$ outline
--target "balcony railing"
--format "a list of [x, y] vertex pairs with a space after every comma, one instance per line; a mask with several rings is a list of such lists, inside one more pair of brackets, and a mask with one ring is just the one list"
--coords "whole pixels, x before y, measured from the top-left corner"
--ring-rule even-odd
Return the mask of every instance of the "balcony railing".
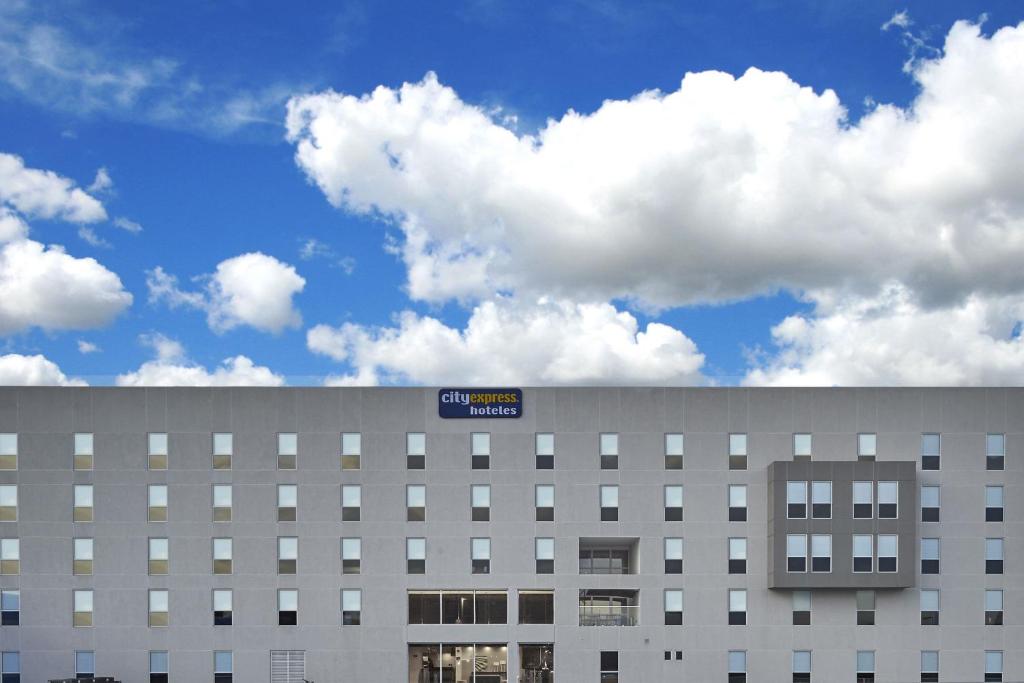
[[591, 606], [580, 605], [579, 610], [579, 626], [638, 626], [639, 606]]

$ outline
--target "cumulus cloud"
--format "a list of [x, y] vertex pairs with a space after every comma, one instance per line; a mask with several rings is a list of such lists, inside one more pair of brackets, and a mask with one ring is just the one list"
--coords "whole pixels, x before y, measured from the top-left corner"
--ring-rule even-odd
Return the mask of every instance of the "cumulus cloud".
[[28, 233], [28, 227], [22, 218], [5, 207], [0, 206], [0, 244], [5, 242], [12, 241], [26, 237]]
[[133, 296], [125, 290], [118, 276], [93, 259], [71, 257], [58, 245], [45, 246], [29, 239], [21, 239], [0, 246], [0, 336], [32, 327], [54, 330], [95, 328], [107, 324], [131, 304]]
[[892, 283], [874, 297], [845, 297], [837, 300], [828, 294], [816, 296], [814, 315], [793, 315], [772, 328], [772, 337], [779, 353], [756, 363], [743, 383], [750, 385], [1003, 385], [1024, 383], [1024, 341], [1020, 333], [1020, 322], [1024, 317], [1024, 300], [1020, 297], [982, 297], [973, 295], [951, 306], [923, 309], [903, 284]]
[[221, 262], [213, 273], [199, 278], [206, 286], [200, 291], [184, 291], [178, 285], [177, 278], [158, 267], [146, 274], [150, 303], [166, 302], [171, 307], [183, 306], [206, 311], [208, 325], [219, 334], [241, 325], [248, 325], [260, 330], [277, 333], [287, 328], [298, 328], [302, 321], [301, 315], [294, 305], [293, 297], [304, 289], [305, 281], [292, 266], [259, 252], [253, 252], [234, 257]]
[[93, 181], [88, 187], [88, 191], [94, 193], [101, 193], [106, 192], [112, 189], [114, 185], [113, 181], [109, 173], [105, 167], [100, 167], [97, 171]]
[[382, 382], [496, 384], [524, 384], [531, 385], [625, 383], [632, 384], [693, 384], [703, 382], [700, 370], [705, 359], [690, 339], [674, 328], [654, 322], [641, 329], [635, 317], [606, 303], [584, 304], [544, 299], [527, 305], [505, 300], [482, 302], [474, 310], [464, 330], [451, 327], [437, 319], [407, 311], [399, 316], [394, 327], [372, 328], [348, 323], [337, 328], [319, 324], [307, 333], [309, 349], [352, 365], [353, 374], [329, 379], [333, 384], [376, 384]]
[[284, 378], [264, 366], [260, 366], [244, 355], [225, 358], [220, 365], [210, 370], [192, 361], [187, 357], [184, 347], [177, 341], [160, 334], [143, 335], [140, 341], [154, 350], [155, 358], [142, 364], [136, 371], [118, 375], [114, 382], [119, 386], [278, 386], [284, 385]]
[[67, 377], [56, 364], [42, 355], [33, 355], [8, 354], [0, 356], [0, 386], [26, 386], [43, 385], [66, 386], [85, 386], [86, 382], [80, 379]]
[[101, 202], [77, 186], [74, 182], [51, 171], [28, 168], [21, 157], [0, 151], [0, 204], [5, 204], [22, 214], [47, 219], [57, 219], [79, 223], [88, 223], [106, 220], [107, 214]]
[[94, 353], [101, 351], [100, 347], [96, 344], [85, 340], [77, 340], [77, 348], [82, 355]]
[[290, 100], [287, 128], [298, 165], [333, 204], [351, 212], [382, 215], [400, 226], [410, 294], [421, 301], [486, 298], [496, 291], [547, 294], [581, 301], [623, 299], [655, 307], [735, 300], [783, 289], [799, 292], [829, 288], [870, 293], [888, 279], [902, 282], [929, 305], [948, 304], [976, 291], [1000, 295], [1024, 290], [1024, 121], [1024, 24], [983, 35], [977, 25], [960, 21], [949, 30], [941, 57], [916, 61], [913, 74], [921, 93], [907, 109], [883, 104], [853, 123], [835, 93], [802, 87], [785, 74], [751, 69], [738, 78], [719, 72], [689, 73], [674, 92], [645, 91], [628, 100], [608, 101], [592, 114], [570, 111], [532, 135], [520, 135], [503, 127], [487, 109], [466, 102], [432, 75], [394, 90], [383, 86], [363, 96], [323, 91]]

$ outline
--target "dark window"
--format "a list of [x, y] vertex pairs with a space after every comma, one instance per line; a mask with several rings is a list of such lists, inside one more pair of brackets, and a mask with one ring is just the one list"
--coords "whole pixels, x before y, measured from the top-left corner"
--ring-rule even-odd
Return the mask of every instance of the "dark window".
[[993, 611], [985, 611], [985, 625], [1003, 625], [1003, 610]]
[[897, 568], [897, 558], [893, 557], [878, 557], [878, 572], [888, 572], [886, 573], [896, 572]]
[[481, 592], [475, 595], [476, 624], [507, 624], [507, 594], [503, 592]]
[[554, 560], [550, 559], [538, 559], [536, 562], [536, 574], [554, 574]]
[[409, 614], [409, 624], [441, 624], [441, 599], [439, 593], [418, 593], [410, 592], [408, 596]]
[[536, 469], [541, 470], [549, 470], [553, 469], [554, 461], [554, 455], [536, 455]]
[[[986, 459], [986, 469], [990, 471], [999, 471], [1004, 470], [1004, 456], [988, 456]], [[987, 673], [986, 675], [986, 681], [990, 680]], [[990, 679], [993, 680], [1001, 680], [1001, 675], [999, 679]]]
[[806, 557], [787, 557], [787, 572], [806, 572]]
[[519, 623], [524, 624], [553, 624], [554, 599], [553, 592], [519, 592]]
[[472, 469], [477, 470], [485, 469], [489, 469], [489, 455], [472, 455]]
[[806, 518], [806, 504], [802, 503], [789, 503], [787, 506], [787, 512], [788, 518], [795, 519], [802, 519]]
[[297, 625], [297, 611], [283, 610], [279, 612], [279, 625], [286, 625], [290, 626]]
[[939, 625], [939, 611], [921, 611], [921, 625], [928, 625], [930, 626]]
[[737, 521], [742, 522], [747, 520], [747, 507], [729, 507], [729, 521]]
[[875, 679], [874, 673], [857, 673], [857, 683], [874, 683]]
[[985, 566], [986, 574], [1003, 574], [1003, 560], [986, 560]]
[[[168, 683], [168, 673], [151, 673], [149, 677], [149, 683]], [[6, 674], [4, 674], [3, 683], [17, 683], [21, 679], [8, 679]]]
[[[342, 512], [342, 521], [360, 521], [360, 507], [343, 507]], [[220, 675], [231, 676], [231, 674], [217, 674]]]
[[442, 623], [449, 624], [470, 624], [474, 623], [474, 597], [472, 593], [444, 593], [442, 597]]
[[672, 655], [671, 651], [664, 651], [664, 658], [667, 662], [671, 660], [671, 655]]
[[920, 679], [922, 683], [938, 683], [939, 679], [939, 674], [936, 672], [922, 672]]
[[0, 619], [0, 625], [7, 626], [20, 625], [20, 612], [11, 610], [3, 610]]
[[854, 557], [854, 572], [872, 572], [872, 557]]
[[618, 507], [601, 507], [601, 521], [618, 521]]
[[728, 617], [728, 621], [729, 625], [746, 625], [746, 611], [730, 611]]
[[935, 559], [923, 559], [921, 562], [921, 574], [938, 574], [940, 570], [939, 567], [939, 560]]
[[604, 470], [614, 469], [618, 469], [618, 455], [600, 455], [600, 468]]
[[343, 574], [360, 574], [360, 566], [361, 562], [360, 559], [343, 559], [342, 563], [343, 565]]
[[746, 574], [746, 559], [730, 559], [728, 562], [728, 574]]
[[986, 507], [985, 514], [985, 518], [986, 522], [1000, 522], [1004, 521], [1003, 512], [1003, 507]]
[[[818, 519], [826, 519], [831, 518], [831, 503], [814, 503], [812, 506], [812, 517]], [[802, 675], [804, 674], [794, 674], [794, 676]], [[809, 677], [809, 673], [805, 675]]]
[[922, 470], [940, 470], [940, 457], [937, 455], [927, 455], [922, 457]]
[[861, 519], [870, 519], [872, 516], [872, 509], [873, 505], [870, 503], [858, 503], [854, 505], [854, 518]]
[[412, 470], [421, 470], [425, 469], [425, 455], [407, 455], [407, 469]]
[[792, 612], [792, 619], [793, 625], [810, 625], [811, 621], [811, 612], [807, 610], [796, 610]]
[[629, 574], [629, 553], [628, 549], [610, 548], [588, 548], [584, 547], [579, 550], [579, 574]]
[[678, 662], [682, 660], [682, 655], [683, 655], [682, 651], [675, 651], [675, 658]]
[[536, 521], [554, 521], [554, 508], [550, 507], [536, 507]]
[[409, 559], [407, 562], [407, 574], [425, 574], [425, 560], [421, 559]]
[[878, 508], [878, 515], [880, 519], [895, 519], [897, 516], [897, 511], [898, 507], [897, 504], [891, 503], [879, 503]]
[[472, 574], [489, 574], [490, 566], [490, 559], [474, 559], [472, 562]]
[[940, 508], [936, 507], [922, 507], [922, 522], [940, 522]]
[[490, 507], [472, 507], [472, 521], [489, 521], [490, 517]]
[[672, 559], [668, 560], [665, 560], [665, 574], [681, 574], [683, 570], [683, 561], [680, 559]]
[[875, 625], [875, 610], [857, 610], [857, 625]]
[[665, 625], [682, 625], [683, 622], [682, 617], [682, 612], [672, 611], [665, 611]]
[[360, 625], [361, 621], [361, 612], [352, 610], [353, 611], [343, 611], [343, 625]]
[[730, 672], [728, 675], [728, 683], [746, 683], [746, 673], [740, 673]]
[[215, 673], [214, 678], [214, 683], [232, 683], [233, 679], [233, 674], [229, 673]]
[[665, 507], [665, 521], [683, 521], [683, 511], [681, 507]]
[[810, 683], [811, 679], [811, 674], [806, 672], [802, 673], [792, 673], [792, 679], [793, 683]]
[[228, 610], [220, 611], [222, 610], [214, 611], [214, 626], [228, 626], [232, 625], [232, 611]]
[[600, 666], [602, 672], [617, 672], [619, 668], [618, 651], [600, 651]]
[[683, 463], [683, 455], [665, 455], [665, 469], [674, 470], [678, 470], [682, 469]]
[[747, 470], [747, 455], [729, 455], [729, 470]]
[[985, 683], [1001, 683], [1003, 679], [1001, 673], [985, 673], [984, 678]]
[[812, 557], [812, 572], [831, 572], [831, 557]]

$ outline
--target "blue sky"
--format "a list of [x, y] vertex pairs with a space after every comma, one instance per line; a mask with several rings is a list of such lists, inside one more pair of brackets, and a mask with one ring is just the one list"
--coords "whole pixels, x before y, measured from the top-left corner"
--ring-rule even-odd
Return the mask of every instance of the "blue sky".
[[33, 3], [10, 0], [0, 5], [0, 155], [0, 217], [23, 226], [0, 234], [0, 383], [445, 383], [988, 384], [1024, 381], [1024, 282], [1018, 251], [1024, 250], [1023, 157], [1024, 8], [1018, 2], [614, 2], [610, 0], [344, 3]]

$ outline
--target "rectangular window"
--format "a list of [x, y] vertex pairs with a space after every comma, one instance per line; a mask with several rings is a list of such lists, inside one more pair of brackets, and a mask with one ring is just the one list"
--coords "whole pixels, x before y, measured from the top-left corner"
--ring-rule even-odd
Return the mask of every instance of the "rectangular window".
[[795, 433], [793, 436], [793, 448], [794, 460], [807, 460], [811, 459], [812, 453], [812, 435], [809, 433]]
[[149, 668], [149, 683], [168, 683], [169, 671], [169, 655], [167, 651], [149, 651], [149, 658], [150, 663]]
[[985, 541], [985, 574], [1004, 574], [1004, 540], [1001, 538], [987, 538]]
[[230, 522], [232, 519], [232, 486], [229, 484], [215, 484], [213, 487], [213, 522]]
[[889, 535], [879, 534], [877, 540], [878, 573], [894, 573], [898, 571], [898, 539], [897, 535]]
[[811, 536], [811, 568], [812, 572], [822, 572], [826, 573], [831, 572], [832, 540], [832, 536], [825, 534], [816, 534]]
[[787, 537], [787, 572], [806, 572], [807, 566], [807, 534], [789, 534]]
[[471, 517], [472, 521], [490, 521], [490, 485], [473, 485], [471, 488]]
[[802, 591], [793, 591], [792, 596], [792, 619], [793, 625], [811, 625], [811, 592], [804, 590]]
[[683, 487], [680, 485], [670, 485], [664, 487], [664, 513], [665, 521], [683, 521]]
[[425, 468], [426, 445], [426, 434], [417, 432], [415, 433], [407, 433], [407, 469], [412, 470], [421, 470]]
[[537, 433], [535, 436], [535, 441], [536, 469], [553, 469], [554, 465], [555, 445], [554, 433]]
[[233, 618], [233, 594], [231, 589], [215, 589], [213, 592], [213, 613], [215, 626], [231, 626]]
[[747, 599], [747, 591], [743, 589], [734, 590], [730, 589], [728, 592], [728, 602], [729, 606], [728, 621], [728, 625], [746, 625]]
[[293, 626], [297, 625], [298, 596], [298, 590], [292, 589], [278, 589], [278, 624], [281, 626]]
[[939, 679], [939, 655], [938, 651], [921, 651], [921, 675], [920, 679], [922, 683], [938, 683]]
[[491, 550], [491, 543], [490, 538], [471, 538], [471, 565], [473, 574], [490, 574]]
[[0, 657], [0, 680], [3, 683], [21, 683], [20, 666], [20, 653], [17, 651], [4, 651]]
[[878, 519], [894, 519], [898, 518], [898, 482], [890, 481], [878, 481]]
[[233, 653], [230, 651], [214, 651], [214, 683], [232, 683], [233, 679]]
[[425, 538], [407, 538], [407, 574], [425, 574], [426, 552], [426, 542]]
[[14, 433], [0, 433], [0, 470], [16, 470], [18, 457], [18, 435]]
[[361, 571], [361, 538], [341, 538], [341, 546], [342, 574], [359, 574]]
[[73, 627], [91, 627], [93, 624], [93, 590], [73, 590]]
[[940, 571], [940, 540], [937, 538], [921, 538], [921, 574], [938, 574]]
[[853, 484], [853, 517], [856, 519], [869, 519], [873, 517], [873, 482], [869, 481], [855, 481]]
[[357, 589], [344, 589], [341, 591], [342, 597], [342, 624], [345, 626], [353, 626], [360, 625], [361, 621], [361, 590]]
[[73, 575], [91, 575], [93, 572], [94, 550], [94, 542], [92, 538], [73, 538]]
[[921, 522], [940, 522], [940, 488], [937, 486], [922, 486], [920, 494], [921, 500]]
[[729, 485], [728, 490], [728, 502], [729, 504], [728, 515], [729, 522], [738, 521], [742, 522], [747, 520], [747, 485]]
[[811, 486], [812, 518], [819, 519], [830, 519], [832, 515], [832, 483], [829, 481], [814, 481]]
[[425, 506], [426, 488], [422, 485], [410, 485], [406, 487], [407, 489], [407, 521], [425, 521]]
[[277, 520], [280, 522], [292, 522], [296, 521], [297, 509], [297, 485], [289, 484], [280, 484], [277, 488]]
[[553, 485], [537, 485], [535, 488], [535, 515], [536, 521], [554, 521], [554, 513], [555, 489]]
[[342, 470], [359, 470], [361, 466], [361, 434], [357, 432], [355, 433], [341, 433], [341, 454], [340, 461]]
[[75, 666], [76, 678], [90, 678], [95, 676], [95, 655], [94, 651], [75, 651]]
[[792, 679], [793, 683], [810, 683], [811, 679], [811, 651], [793, 651], [792, 658]]
[[342, 521], [360, 521], [361, 495], [361, 487], [358, 485], [342, 485]]
[[940, 470], [940, 435], [936, 433], [924, 433], [921, 438], [921, 470]]
[[536, 574], [554, 574], [554, 538], [535, 538], [535, 548]]
[[1005, 444], [1005, 434], [988, 434], [986, 437], [986, 469], [996, 471], [1004, 469]]
[[148, 625], [151, 627], [166, 627], [169, 623], [169, 596], [167, 590], [149, 590], [149, 606]]
[[728, 574], [745, 574], [747, 569], [747, 538], [728, 538]]
[[[409, 625], [418, 624], [441, 624], [441, 591], [419, 591], [409, 590], [408, 595], [408, 621]], [[472, 594], [469, 594], [469, 600], [472, 601]]]
[[554, 624], [554, 596], [553, 591], [543, 591], [521, 590], [519, 594], [519, 624]]
[[148, 485], [148, 509], [147, 518], [149, 522], [166, 522], [168, 518], [168, 489], [167, 485]]
[[600, 436], [600, 469], [618, 469], [619, 443], [619, 435], [616, 433], [602, 433]]
[[0, 540], [0, 575], [15, 575], [20, 574], [20, 540], [17, 538], [5, 538]]
[[491, 451], [491, 437], [490, 433], [485, 433], [477, 432], [471, 434], [471, 465], [472, 469], [489, 469], [489, 463]]
[[747, 434], [743, 433], [729, 434], [729, 470], [743, 470], [747, 469], [747, 459], [748, 453]]
[[232, 573], [233, 555], [233, 543], [231, 538], [225, 538], [214, 538], [212, 542], [213, 566], [213, 573], [227, 575]]
[[298, 537], [278, 537], [278, 574], [283, 575], [293, 575], [297, 573], [298, 548]]
[[875, 677], [875, 651], [857, 651], [856, 656], [857, 683], [874, 683]]
[[233, 446], [233, 433], [213, 433], [212, 438], [212, 457], [213, 469], [218, 470], [230, 470], [232, 466]]
[[1004, 490], [1003, 486], [985, 486], [985, 518], [986, 522], [1002, 522], [1004, 519]]
[[278, 433], [278, 470], [294, 470], [297, 466], [297, 433]]
[[151, 470], [166, 470], [168, 467], [168, 435], [165, 433], [148, 433], [148, 468]]
[[873, 571], [873, 537], [870, 535], [853, 535], [853, 571], [856, 573], [869, 573]]
[[920, 621], [921, 625], [925, 625], [934, 626], [939, 625], [940, 595], [939, 590], [927, 589], [921, 589], [919, 593], [920, 605]]
[[16, 484], [5, 484], [0, 486], [0, 521], [17, 521], [18, 513], [18, 490]]
[[877, 435], [873, 433], [862, 433], [858, 435], [858, 460], [867, 461], [875, 461], [877, 454]]
[[985, 651], [985, 668], [984, 679], [985, 683], [999, 683], [1003, 680], [1002, 676], [1003, 668], [1003, 651]]
[[682, 469], [684, 452], [684, 434], [680, 433], [670, 433], [665, 435], [665, 469], [672, 470], [677, 470]]
[[618, 651], [600, 651], [600, 683], [618, 683], [619, 661], [619, 655]]
[[1003, 625], [1003, 591], [998, 589], [985, 590], [985, 625]]
[[679, 589], [666, 589], [664, 592], [664, 621], [665, 625], [682, 625], [683, 621], [683, 590]]
[[73, 469], [83, 471], [92, 470], [94, 466], [94, 437], [92, 433], [74, 433]]
[[480, 624], [507, 624], [507, 593], [503, 591], [476, 591], [475, 596], [475, 623]]
[[0, 625], [7, 626], [16, 626], [20, 624], [20, 590], [4, 590], [0, 592]]
[[601, 521], [618, 521], [618, 497], [619, 493], [618, 486], [612, 485], [602, 485], [600, 488], [600, 517]]
[[728, 651], [728, 683], [746, 683], [746, 651]]
[[665, 574], [682, 574], [683, 566], [683, 538], [664, 538], [664, 568]]
[[[93, 496], [93, 485], [75, 485], [73, 491], [73, 520], [76, 522], [92, 522], [94, 517]], [[3, 505], [4, 495], [0, 486], [0, 505]], [[0, 514], [2, 514], [2, 508], [0, 508]]]
[[805, 519], [807, 516], [807, 482], [801, 481], [788, 481], [786, 489], [787, 491], [787, 519]]
[[872, 590], [863, 590], [861, 591], [856, 591], [856, 621], [857, 625], [875, 625], [875, 592]]
[[151, 575], [164, 575], [168, 574], [169, 568], [169, 542], [167, 538], [149, 538], [148, 573]]

